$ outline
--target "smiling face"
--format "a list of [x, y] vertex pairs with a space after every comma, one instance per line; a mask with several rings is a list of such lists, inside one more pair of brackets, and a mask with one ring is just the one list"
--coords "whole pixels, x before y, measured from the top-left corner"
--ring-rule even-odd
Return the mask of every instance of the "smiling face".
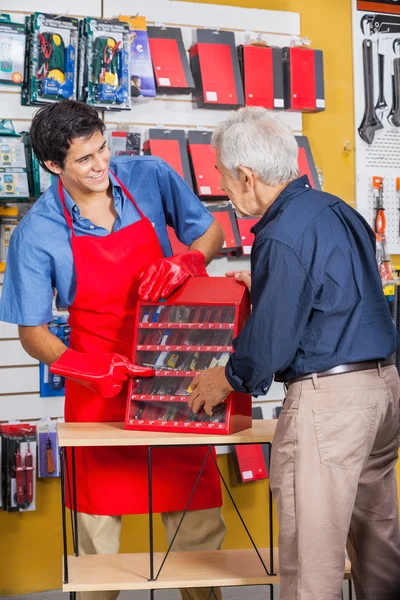
[[63, 185], [68, 191], [73, 198], [74, 190], [81, 195], [90, 195], [94, 193], [103, 193], [109, 188], [109, 179], [108, 170], [110, 158], [110, 152], [107, 146], [104, 136], [100, 131], [96, 131], [90, 138], [73, 138], [70, 146], [68, 150], [63, 168], [52, 161], [47, 161], [45, 164], [49, 169], [60, 177]]

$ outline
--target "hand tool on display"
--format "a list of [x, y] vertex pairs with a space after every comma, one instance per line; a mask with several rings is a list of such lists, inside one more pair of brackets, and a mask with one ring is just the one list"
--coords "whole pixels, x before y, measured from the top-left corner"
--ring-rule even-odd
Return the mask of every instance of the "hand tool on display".
[[378, 84], [379, 82], [378, 90], [379, 88], [378, 98], [375, 109], [383, 112], [389, 107], [385, 99], [384, 89], [385, 79], [385, 50], [386, 40], [381, 38], [377, 41], [378, 59]]
[[22, 462], [22, 456], [20, 450], [20, 444], [18, 444], [16, 453], [15, 458], [15, 467], [16, 489], [16, 502], [19, 507], [25, 507], [25, 479], [24, 468]]
[[362, 16], [360, 24], [361, 30], [365, 36], [371, 36], [375, 34], [390, 33], [400, 33], [400, 17], [393, 16], [384, 14], [369, 14]]
[[391, 281], [393, 278], [390, 256], [388, 254], [386, 246], [386, 221], [385, 210], [383, 202], [383, 178], [375, 176], [372, 180], [372, 185], [376, 212], [374, 228], [376, 235], [376, 239], [377, 243], [376, 248], [376, 255], [381, 278], [384, 281]]
[[49, 437], [46, 443], [46, 450], [47, 466], [47, 470], [48, 474], [50, 474], [54, 473], [54, 467], [53, 452], [51, 440]]
[[392, 105], [391, 110], [388, 116], [388, 120], [391, 125], [396, 127], [400, 127], [400, 38], [396, 38], [393, 43], [393, 51], [396, 56], [392, 62]]
[[373, 42], [369, 39], [365, 39], [362, 44], [363, 52], [364, 89], [365, 99], [365, 110], [363, 119], [358, 129], [360, 137], [368, 144], [372, 144], [376, 131], [384, 128], [376, 113], [374, 105], [374, 87], [373, 64]]
[[34, 495], [34, 483], [33, 479], [34, 475], [33, 456], [30, 450], [30, 446], [28, 442], [28, 447], [24, 459], [25, 480], [26, 486], [26, 506], [28, 506], [32, 503]]

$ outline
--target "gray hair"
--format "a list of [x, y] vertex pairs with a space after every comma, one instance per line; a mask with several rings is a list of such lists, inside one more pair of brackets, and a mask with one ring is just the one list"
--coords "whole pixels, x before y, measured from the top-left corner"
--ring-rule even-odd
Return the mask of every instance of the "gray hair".
[[213, 146], [220, 151], [221, 160], [224, 167], [228, 169], [234, 177], [238, 179], [238, 166], [244, 166], [250, 168], [255, 172], [263, 183], [271, 186], [289, 182], [299, 176], [298, 165], [298, 146], [294, 134], [290, 128], [264, 108], [258, 107], [246, 107], [238, 110], [230, 115], [224, 122], [220, 123], [213, 133], [212, 140]]

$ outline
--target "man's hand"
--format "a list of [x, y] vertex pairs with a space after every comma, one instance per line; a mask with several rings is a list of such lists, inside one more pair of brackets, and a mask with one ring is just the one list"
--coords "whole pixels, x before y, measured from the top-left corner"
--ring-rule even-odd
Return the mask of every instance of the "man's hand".
[[212, 416], [214, 407], [224, 401], [229, 394], [233, 389], [229, 383], [225, 375], [225, 367], [216, 367], [203, 372], [195, 377], [191, 385], [192, 392], [189, 397], [188, 403], [194, 413], [197, 413], [204, 404], [204, 410], [208, 416]]
[[239, 281], [243, 282], [247, 287], [250, 292], [251, 290], [251, 275], [250, 271], [246, 270], [241, 270], [243, 271], [230, 271], [225, 273], [226, 278], [227, 277], [235, 277], [236, 280]]
[[198, 250], [193, 250], [186, 253], [158, 260], [145, 269], [141, 276], [138, 293], [140, 298], [145, 301], [157, 302], [161, 298], [167, 298], [186, 281], [186, 279], [192, 276], [208, 276], [205, 264], [205, 258], [202, 252]]

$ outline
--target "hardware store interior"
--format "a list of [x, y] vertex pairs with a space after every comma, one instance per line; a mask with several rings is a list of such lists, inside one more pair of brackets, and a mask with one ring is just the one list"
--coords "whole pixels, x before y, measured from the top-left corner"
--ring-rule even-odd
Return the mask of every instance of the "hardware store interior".
[[0, 597], [96, 600], [136, 599], [187, 600], [277, 599], [284, 600], [400, 600], [399, 464], [400, 420], [400, 10], [397, 0], [339, 0], [332, 2], [281, 0], [86, 0], [85, 6], [76, 0], [8, 0], [0, 10], [0, 575]]

